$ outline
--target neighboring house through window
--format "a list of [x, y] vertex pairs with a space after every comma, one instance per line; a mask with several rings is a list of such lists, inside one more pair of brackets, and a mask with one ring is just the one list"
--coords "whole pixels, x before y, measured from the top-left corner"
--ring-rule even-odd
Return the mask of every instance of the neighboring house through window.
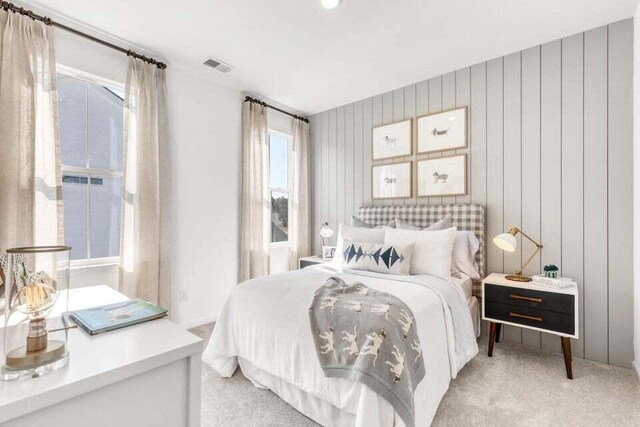
[[271, 240], [272, 246], [288, 245], [288, 225], [289, 221], [288, 212], [289, 190], [289, 171], [291, 140], [291, 136], [274, 131], [269, 131], [269, 138], [270, 181], [271, 208]]
[[63, 188], [65, 244], [72, 246], [71, 258], [75, 261], [86, 260], [90, 263], [115, 262], [119, 254], [123, 167], [123, 129], [124, 87], [92, 76], [63, 70], [58, 76], [59, 123], [60, 129], [62, 184]]

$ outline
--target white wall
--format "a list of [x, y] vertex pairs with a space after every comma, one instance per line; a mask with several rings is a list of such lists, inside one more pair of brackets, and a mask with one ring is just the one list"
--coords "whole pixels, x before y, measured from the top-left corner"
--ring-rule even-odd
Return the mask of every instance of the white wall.
[[640, 25], [640, 4], [634, 14], [634, 83], [634, 116], [633, 120], [634, 126], [634, 190], [634, 360], [633, 365], [640, 380], [640, 275], [637, 273], [640, 272], [640, 32], [638, 29]]
[[[200, 80], [170, 65], [168, 69], [169, 111], [171, 119], [172, 165], [172, 249], [173, 319], [182, 324], [194, 324], [202, 322], [219, 313], [226, 298], [237, 281], [239, 244], [241, 175], [241, 113], [242, 93]], [[188, 290], [188, 301], [180, 302], [179, 293], [182, 288]]]
[[[241, 93], [203, 80], [169, 62], [167, 72], [167, 81], [169, 102], [172, 198], [172, 303], [170, 316], [175, 322], [189, 326], [212, 320], [220, 310], [227, 296], [237, 281], [239, 241], [241, 167]], [[121, 83], [125, 82], [128, 59], [126, 55], [56, 29], [57, 63]], [[70, 286], [77, 287], [104, 284], [117, 288], [117, 266], [111, 266], [73, 269]], [[186, 290], [186, 301], [181, 301], [180, 290]]]

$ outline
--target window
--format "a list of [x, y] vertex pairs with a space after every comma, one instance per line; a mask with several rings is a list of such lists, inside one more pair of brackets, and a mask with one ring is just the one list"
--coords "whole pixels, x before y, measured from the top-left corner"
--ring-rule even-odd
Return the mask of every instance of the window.
[[58, 77], [59, 124], [60, 130], [65, 243], [72, 247], [71, 260], [92, 260], [118, 256], [120, 227], [123, 166], [123, 128], [124, 88], [115, 84], [102, 82], [90, 76], [65, 74], [64, 70]]
[[274, 131], [269, 131], [269, 138], [270, 181], [271, 203], [271, 240], [272, 244], [277, 244], [283, 242], [288, 244], [288, 224], [289, 220], [288, 215], [289, 187], [289, 168], [291, 137]]

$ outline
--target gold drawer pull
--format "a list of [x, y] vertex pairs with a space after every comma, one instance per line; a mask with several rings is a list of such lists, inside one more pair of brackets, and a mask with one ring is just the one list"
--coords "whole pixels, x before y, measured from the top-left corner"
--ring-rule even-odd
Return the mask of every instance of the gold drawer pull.
[[513, 294], [511, 294], [510, 293], [509, 298], [514, 299], [528, 301], [533, 302], [540, 303], [544, 302], [542, 298], [538, 298], [522, 296]]
[[536, 321], [541, 322], [544, 320], [540, 317], [539, 317], [524, 315], [512, 312], [511, 312], [508, 314], [512, 317], [521, 318]]

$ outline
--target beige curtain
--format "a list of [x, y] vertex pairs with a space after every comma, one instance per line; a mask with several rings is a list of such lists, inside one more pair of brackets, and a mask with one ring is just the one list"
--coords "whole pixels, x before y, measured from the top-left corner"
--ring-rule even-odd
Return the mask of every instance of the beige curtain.
[[51, 28], [26, 16], [0, 10], [0, 155], [2, 160], [0, 164], [0, 253], [11, 247], [38, 245], [57, 245], [63, 243], [63, 231], [59, 139], [57, 109], [56, 66], [54, 43]]
[[309, 255], [310, 251], [309, 206], [309, 195], [310, 191], [309, 182], [309, 124], [299, 119], [294, 119], [293, 145], [291, 157], [290, 180], [289, 217], [289, 239], [290, 243], [289, 260], [289, 268], [293, 270], [297, 269], [298, 259]]
[[166, 95], [165, 72], [156, 66], [131, 57], [128, 67], [125, 94], [124, 183], [120, 251], [120, 267], [119, 288], [126, 296], [145, 299], [169, 309], [171, 298], [168, 243], [169, 222], [169, 191], [165, 184], [168, 176]]
[[267, 112], [266, 107], [253, 102], [245, 102], [243, 108], [243, 166], [241, 240], [240, 279], [242, 281], [255, 277], [269, 274], [269, 261], [271, 218], [271, 199], [269, 191], [268, 132]]

